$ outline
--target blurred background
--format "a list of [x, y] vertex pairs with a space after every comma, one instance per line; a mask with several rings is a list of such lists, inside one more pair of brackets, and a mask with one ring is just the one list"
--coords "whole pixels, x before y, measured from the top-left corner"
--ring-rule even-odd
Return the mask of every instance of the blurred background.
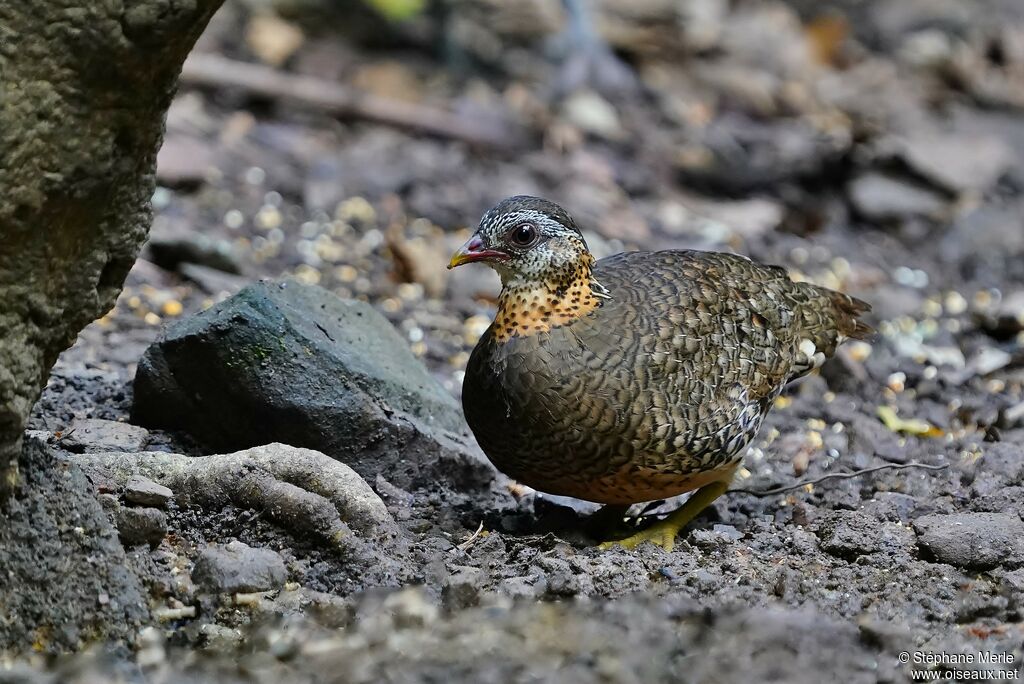
[[[153, 236], [115, 311], [85, 334], [114, 339], [95, 345], [92, 362], [131, 366], [163, 321], [208, 306], [253, 279], [289, 275], [374, 304], [405, 332], [411, 347], [454, 393], [468, 352], [487, 322], [498, 282], [487, 268], [444, 269], [449, 255], [492, 203], [510, 194], [537, 194], [562, 203], [577, 217], [597, 255], [638, 248], [690, 247], [736, 251], [791, 267], [800, 276], [872, 300], [885, 336], [903, 336], [898, 348], [927, 363], [929, 354], [963, 367], [968, 361], [944, 319], [976, 313], [1012, 337], [1024, 276], [1021, 186], [1024, 170], [1024, 6], [1014, 0], [789, 1], [698, 0], [228, 0], [187, 63], [159, 158]], [[1007, 297], [1018, 306], [1003, 317]]]
[[117, 365], [132, 364], [163, 321], [207, 306], [254, 279], [287, 275], [375, 303], [407, 336], [411, 347], [454, 393], [469, 350], [486, 324], [498, 283], [488, 268], [445, 269], [448, 256], [493, 202], [512, 194], [536, 194], [562, 203], [577, 217], [597, 255], [638, 248], [690, 247], [736, 251], [791, 267], [800, 276], [872, 300], [885, 336], [903, 336], [898, 348], [927, 363], [929, 354], [963, 367], [968, 361], [942, 318], [977, 313], [1011, 337], [1024, 293], [1024, 199], [1024, 5], [1014, 0], [846, 0], [842, 1], [664, 0], [228, 0], [187, 62], [159, 160], [153, 236], [115, 311], [85, 334], [115, 337], [94, 351]]

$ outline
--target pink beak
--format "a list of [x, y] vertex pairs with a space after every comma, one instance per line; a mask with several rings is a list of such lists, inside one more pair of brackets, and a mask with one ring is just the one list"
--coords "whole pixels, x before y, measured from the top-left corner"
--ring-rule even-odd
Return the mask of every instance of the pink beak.
[[485, 261], [504, 261], [510, 258], [508, 254], [502, 251], [485, 249], [483, 247], [483, 241], [479, 236], [474, 235], [453, 255], [448, 265], [448, 270], [466, 263]]

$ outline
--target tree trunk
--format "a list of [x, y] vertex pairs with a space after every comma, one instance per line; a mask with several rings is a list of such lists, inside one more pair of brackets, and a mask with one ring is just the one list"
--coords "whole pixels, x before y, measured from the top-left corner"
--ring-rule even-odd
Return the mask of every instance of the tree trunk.
[[111, 309], [150, 226], [156, 152], [162, 140], [164, 119], [183, 60], [221, 0], [110, 0], [84, 3], [73, 0], [0, 0], [0, 495], [13, 489], [26, 419], [58, 357], [84, 326]]

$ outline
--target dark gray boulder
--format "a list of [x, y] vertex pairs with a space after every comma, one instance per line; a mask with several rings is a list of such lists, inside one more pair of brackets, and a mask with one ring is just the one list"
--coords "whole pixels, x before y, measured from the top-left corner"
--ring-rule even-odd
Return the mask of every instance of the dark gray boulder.
[[144, 354], [135, 381], [133, 421], [152, 427], [185, 431], [213, 450], [230, 451], [275, 442], [319, 450], [350, 465], [366, 479], [381, 473], [399, 487], [415, 486], [440, 476], [467, 486], [491, 482], [491, 471], [473, 446], [457, 403], [427, 372], [395, 329], [367, 303], [342, 300], [322, 288], [287, 281], [256, 283], [207, 311], [172, 324]]

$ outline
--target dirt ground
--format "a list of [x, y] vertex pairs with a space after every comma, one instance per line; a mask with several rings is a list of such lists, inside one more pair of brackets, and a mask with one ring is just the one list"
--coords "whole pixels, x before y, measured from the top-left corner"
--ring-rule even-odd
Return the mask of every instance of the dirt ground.
[[[114, 310], [85, 330], [60, 360], [29, 427], [57, 453], [30, 446], [23, 469], [38, 492], [19, 498], [0, 537], [0, 561], [26, 565], [11, 549], [38, 534], [38, 583], [67, 605], [67, 619], [96, 629], [42, 634], [32, 626], [49, 604], [28, 596], [0, 624], [0, 682], [111, 681], [636, 681], [903, 682], [916, 667], [949, 678], [1024, 677], [1024, 16], [1024, 5], [989, 0], [972, 11], [955, 2], [596, 2], [592, 19], [618, 58], [572, 33], [560, 2], [522, 2], [520, 12], [459, 0], [395, 26], [355, 29], [335, 14], [343, 3], [279, 3], [280, 16], [258, 3], [228, 3], [197, 49], [360, 88], [407, 108], [442, 108], [457, 123], [447, 135], [329, 115], [316, 108], [231, 87], [183, 87], [169, 114], [152, 237]], [[441, 385], [457, 398], [468, 354], [492, 313], [497, 279], [482, 267], [445, 271], [447, 260], [489, 205], [510, 194], [537, 194], [560, 202], [576, 216], [599, 256], [626, 249], [694, 248], [736, 251], [872, 302], [876, 339], [847, 345], [824, 369], [787, 389], [752, 445], [735, 488], [688, 528], [670, 554], [658, 548], [597, 550], [583, 523], [596, 506], [541, 495], [481, 472], [462, 492], [450, 482], [405, 492], [383, 478], [370, 483], [398, 523], [400, 540], [370, 563], [347, 558], [250, 510], [227, 506], [215, 514], [172, 503], [166, 510], [166, 534], [151, 546], [122, 544], [106, 516], [103, 487], [83, 477], [61, 438], [76, 418], [130, 421], [135, 366], [165, 324], [206, 309], [255, 279], [289, 277], [369, 302], [394, 325]], [[200, 595], [188, 580], [204, 547], [234, 540], [279, 553], [288, 577], [283, 588], [240, 601]], [[946, 468], [887, 470], [760, 497], [751, 493], [826, 475], [907, 462]], [[186, 434], [152, 431], [146, 449], [199, 455], [204, 449]], [[458, 139], [470, 122], [501, 133], [488, 143]], [[624, 69], [625, 79], [601, 79], [588, 64]], [[961, 654], [959, 664], [928, 661], [937, 654]]]

